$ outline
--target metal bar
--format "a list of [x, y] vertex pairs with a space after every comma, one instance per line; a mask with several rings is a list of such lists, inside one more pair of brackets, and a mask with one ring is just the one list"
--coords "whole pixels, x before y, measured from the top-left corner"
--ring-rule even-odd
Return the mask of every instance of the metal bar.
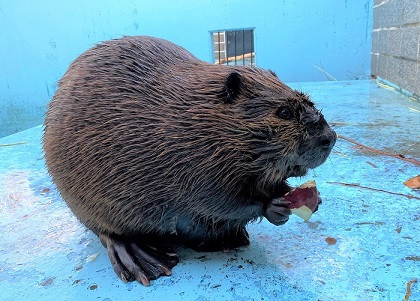
[[228, 39], [229, 35], [228, 32], [230, 31], [225, 31], [225, 46], [226, 60], [226, 64], [229, 65], [228, 52]]
[[221, 57], [220, 44], [220, 31], [217, 32], [218, 36], [218, 57], [219, 65], [221, 61]]
[[237, 64], [237, 39], [236, 35], [237, 31], [235, 29], [234, 34], [234, 44], [235, 42], [234, 46], [235, 62], [235, 67]]
[[251, 33], [251, 66], [253, 66], [253, 54], [255, 53], [254, 48], [254, 31], [252, 28]]
[[242, 35], [243, 43], [242, 47], [243, 45], [242, 56], [242, 65], [245, 66], [245, 30], [242, 30]]

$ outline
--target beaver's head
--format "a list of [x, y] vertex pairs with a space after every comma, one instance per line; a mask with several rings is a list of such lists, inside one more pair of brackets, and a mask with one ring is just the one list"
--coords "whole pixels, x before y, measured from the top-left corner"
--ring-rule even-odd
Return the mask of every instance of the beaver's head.
[[252, 68], [248, 68], [240, 71], [231, 73], [227, 78], [226, 83], [227, 99], [235, 105], [244, 121], [238, 125], [246, 128], [249, 134], [247, 142], [252, 159], [252, 170], [257, 172], [263, 186], [277, 185], [289, 177], [304, 176], [307, 171], [320, 165], [327, 159], [336, 141], [336, 134], [330, 127], [319, 110], [315, 108], [314, 104], [306, 94], [292, 89], [281, 82], [273, 72]]

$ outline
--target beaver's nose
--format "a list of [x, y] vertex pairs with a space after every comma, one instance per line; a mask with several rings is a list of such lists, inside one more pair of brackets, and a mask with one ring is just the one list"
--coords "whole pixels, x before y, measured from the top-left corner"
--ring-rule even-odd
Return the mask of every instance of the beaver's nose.
[[332, 149], [335, 144], [337, 136], [335, 132], [328, 126], [326, 126], [322, 134], [319, 139], [319, 146], [325, 149]]

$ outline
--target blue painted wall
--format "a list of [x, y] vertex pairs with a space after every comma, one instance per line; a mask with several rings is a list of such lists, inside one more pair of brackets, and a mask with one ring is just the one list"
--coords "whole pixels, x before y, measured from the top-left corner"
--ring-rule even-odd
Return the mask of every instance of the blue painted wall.
[[256, 62], [258, 66], [274, 70], [282, 80], [287, 82], [328, 80], [332, 78], [313, 66], [320, 67], [339, 80], [367, 77], [370, 73], [372, 0], [331, 0], [309, 1], [305, 0], [229, 1], [216, 0], [206, 1], [187, 0], [181, 1], [165, 0], [145, 1], [123, 0], [108, 1], [94, 0], [84, 1], [22, 0], [16, 1], [0, 0], [0, 137], [42, 123], [46, 105], [56, 89], [56, 83], [66, 70], [68, 66], [79, 54], [99, 41], [127, 35], [151, 35], [166, 38], [185, 47], [202, 60], [211, 61], [211, 41], [209, 31], [220, 29], [235, 29], [255, 27]]

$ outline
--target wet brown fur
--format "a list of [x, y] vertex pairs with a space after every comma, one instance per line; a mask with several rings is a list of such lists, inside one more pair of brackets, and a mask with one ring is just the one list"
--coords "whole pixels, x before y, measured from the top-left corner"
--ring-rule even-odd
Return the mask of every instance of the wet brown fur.
[[[213, 227], [215, 232], [223, 232], [225, 228], [238, 229], [250, 221], [261, 217], [270, 199], [283, 194], [289, 189], [285, 182], [288, 177], [303, 173], [313, 166], [299, 166], [299, 157], [313, 136], [307, 126], [321, 116], [305, 95], [286, 86], [271, 72], [256, 68], [213, 65], [197, 59], [186, 50], [167, 41], [149, 37], [126, 37], [102, 43], [85, 52], [73, 62], [59, 83], [59, 88], [51, 101], [45, 122], [44, 147], [48, 169], [63, 198], [83, 224], [97, 233], [112, 233], [130, 236], [140, 236], [147, 233], [197, 235], [196, 226]], [[293, 109], [294, 118], [287, 120], [279, 118], [277, 112], [282, 105]], [[307, 149], [308, 159], [314, 159], [318, 165], [326, 159], [319, 159]], [[234, 74], [232, 83], [227, 82], [230, 74]]]

